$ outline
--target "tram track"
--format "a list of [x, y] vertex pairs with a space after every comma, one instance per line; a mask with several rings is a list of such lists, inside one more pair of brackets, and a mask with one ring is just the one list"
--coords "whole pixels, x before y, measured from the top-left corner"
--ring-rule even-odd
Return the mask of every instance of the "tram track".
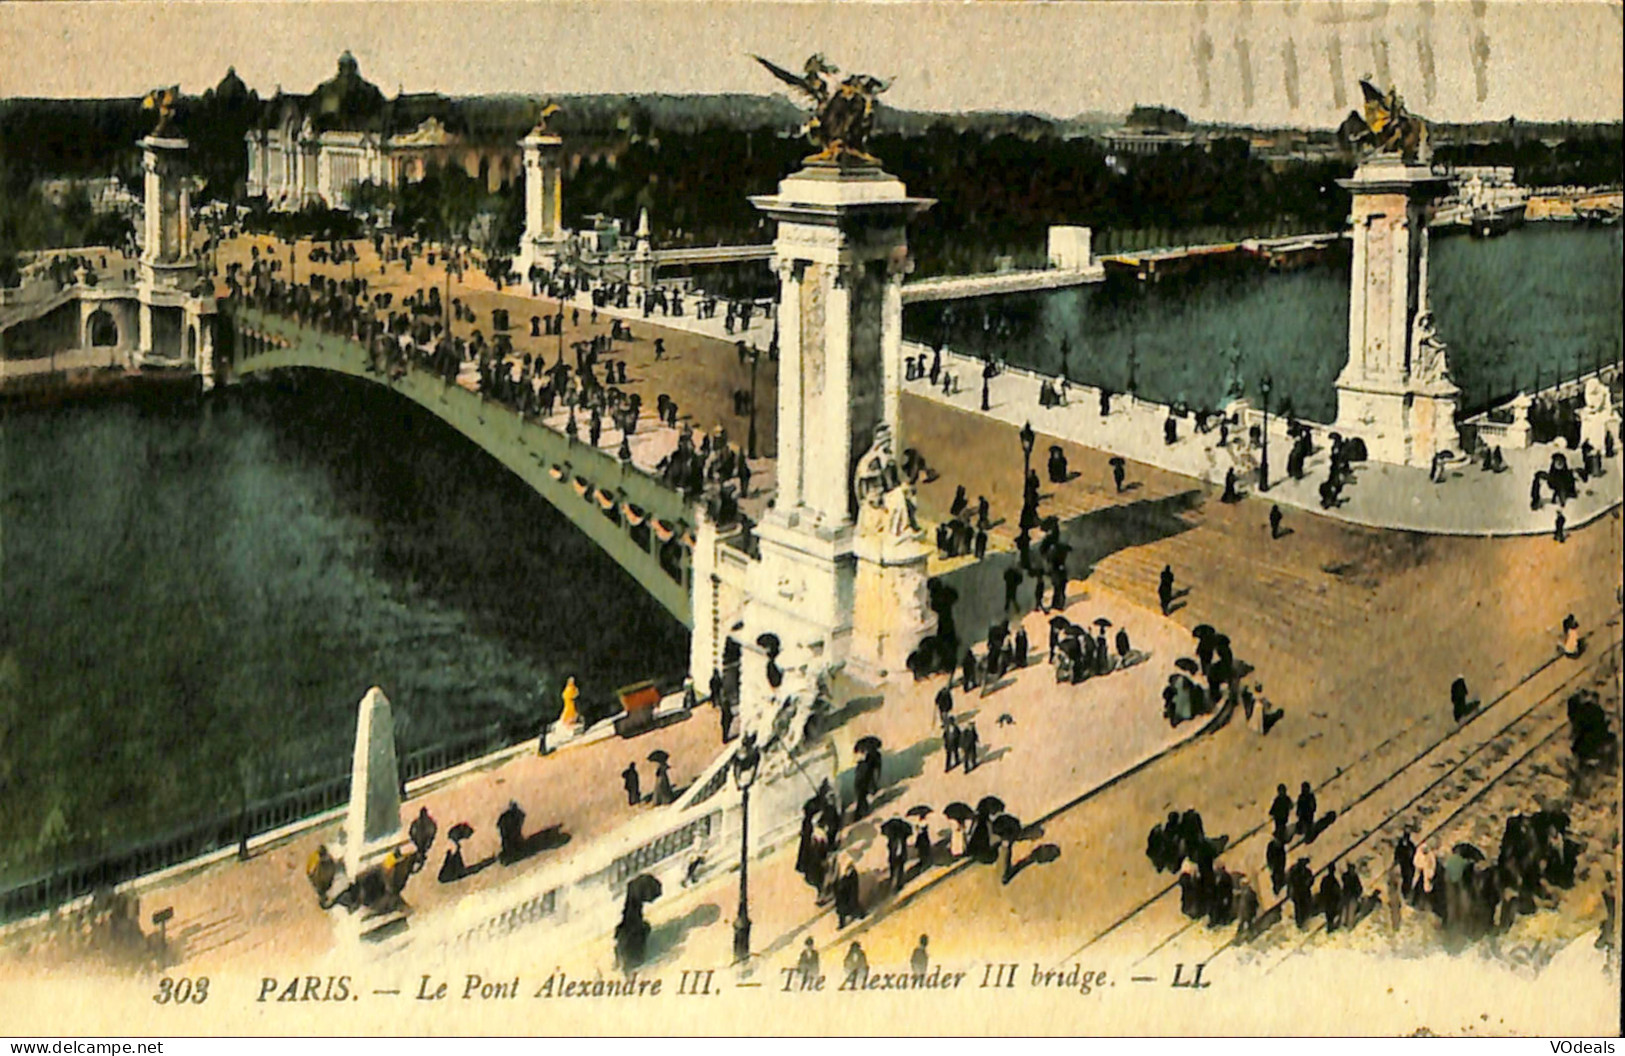
[[[1610, 644], [1576, 669], [1568, 669], [1556, 655], [1536, 666], [1490, 702], [1403, 760], [1381, 761], [1402, 746], [1421, 723], [1413, 723], [1365, 751], [1357, 759], [1314, 787], [1317, 796], [1352, 783], [1364, 771], [1368, 784], [1338, 807], [1334, 821], [1316, 840], [1338, 831], [1346, 836], [1361, 819], [1361, 808], [1385, 791], [1402, 783], [1405, 800], [1393, 810], [1374, 803], [1359, 836], [1316, 869], [1317, 877], [1353, 853], [1450, 780], [1469, 770], [1460, 794], [1473, 793], [1444, 820], [1428, 831], [1428, 835], [1443, 828], [1568, 725], [1563, 706], [1576, 685], [1595, 676], [1622, 648], [1616, 630]], [[1139, 966], [1205, 928], [1204, 921], [1186, 919], [1180, 909], [1176, 881], [1158, 889], [1057, 962], [1065, 965], [1132, 922], [1160, 923], [1169, 932], [1132, 963]], [[1488, 780], [1471, 772], [1471, 764], [1482, 756], [1495, 765], [1532, 738], [1535, 744]], [[1222, 853], [1235, 861], [1235, 855], [1267, 829], [1262, 821], [1228, 843]], [[1198, 964], [1213, 959], [1238, 943], [1234, 935], [1215, 949], [1181, 959]], [[1288, 900], [1271, 895], [1266, 903], [1262, 896], [1258, 919], [1263, 920], [1279, 912]], [[1302, 855], [1312, 845], [1296, 840], [1288, 847], [1289, 857]], [[1243, 857], [1262, 857], [1261, 846], [1242, 851]], [[1617, 615], [1604, 626], [1615, 630], [1621, 621]], [[1534, 702], [1523, 707], [1527, 691], [1534, 694]], [[1492, 753], [1496, 745], [1507, 746], [1498, 756]], [[1508, 707], [1517, 711], [1507, 719]]]

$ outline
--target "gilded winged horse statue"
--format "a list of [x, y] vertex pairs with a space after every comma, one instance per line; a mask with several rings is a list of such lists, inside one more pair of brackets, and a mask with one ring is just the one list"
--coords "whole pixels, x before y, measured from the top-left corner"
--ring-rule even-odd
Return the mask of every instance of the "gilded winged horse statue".
[[811, 99], [815, 110], [804, 129], [807, 136], [820, 151], [804, 160], [809, 163], [875, 165], [879, 160], [867, 152], [867, 140], [872, 131], [876, 97], [890, 87], [890, 81], [855, 73], [837, 81], [840, 70], [826, 61], [822, 54], [815, 54], [806, 60], [803, 74], [797, 75], [760, 56], [753, 57], [778, 79]]
[[173, 118], [176, 103], [179, 97], [179, 84], [164, 88], [158, 88], [151, 91], [142, 99], [142, 110], [156, 110], [158, 114], [158, 121], [151, 134], [155, 136], [163, 136], [173, 131]]
[[1354, 144], [1365, 146], [1368, 155], [1398, 155], [1410, 163], [1425, 158], [1427, 142], [1425, 122], [1420, 117], [1409, 112], [1393, 87], [1385, 94], [1365, 79], [1360, 84], [1364, 98], [1363, 113], [1352, 112], [1344, 127], [1351, 129], [1350, 139]]

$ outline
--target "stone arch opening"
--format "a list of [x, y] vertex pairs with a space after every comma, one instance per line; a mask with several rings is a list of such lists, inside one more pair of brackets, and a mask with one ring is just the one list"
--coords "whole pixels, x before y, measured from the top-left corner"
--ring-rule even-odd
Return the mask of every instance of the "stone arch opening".
[[118, 325], [110, 313], [103, 309], [98, 309], [89, 316], [87, 327], [91, 347], [107, 347], [116, 346], [119, 341]]

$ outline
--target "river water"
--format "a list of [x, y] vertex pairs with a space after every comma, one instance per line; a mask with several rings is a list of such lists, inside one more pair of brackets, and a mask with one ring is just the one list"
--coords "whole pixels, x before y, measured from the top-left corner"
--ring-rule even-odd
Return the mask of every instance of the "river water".
[[686, 662], [687, 632], [561, 515], [483, 452], [423, 410], [363, 382], [307, 373], [294, 386], [255, 383], [219, 392], [202, 402], [167, 391], [0, 413], [0, 815], [0, 878], [14, 878], [70, 851], [73, 857], [164, 832], [323, 775], [347, 773], [358, 699], [376, 683], [394, 702], [398, 745], [404, 754], [499, 724], [533, 733], [544, 708], [555, 713], [564, 676], [576, 674], [586, 702], [642, 678], [680, 676]]
[[[912, 305], [905, 312], [905, 337], [928, 344], [945, 337], [948, 347], [977, 355], [988, 349], [1015, 364], [1053, 374], [1061, 370], [1063, 340], [1068, 344], [1067, 367], [1072, 380], [1124, 392], [1132, 376], [1139, 396], [1160, 402], [1219, 407], [1233, 378], [1258, 402], [1258, 380], [1272, 375], [1274, 408], [1288, 407], [1310, 420], [1329, 421], [1335, 416], [1335, 379], [1347, 357], [1349, 261], [1341, 258], [1281, 274], [1238, 268], [1145, 284], [1129, 278], [1065, 290]], [[1487, 241], [1452, 235], [1431, 240], [1430, 293], [1437, 332], [1450, 348], [1451, 368], [1465, 408], [1578, 374], [1620, 357], [1622, 345], [1622, 230], [1536, 222]]]

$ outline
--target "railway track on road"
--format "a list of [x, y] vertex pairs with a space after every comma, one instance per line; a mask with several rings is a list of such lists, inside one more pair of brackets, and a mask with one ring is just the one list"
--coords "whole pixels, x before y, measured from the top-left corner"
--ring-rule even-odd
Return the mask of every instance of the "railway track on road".
[[[1575, 665], [1557, 656], [1538, 665], [1490, 703], [1417, 750], [1405, 751], [1417, 723], [1396, 732], [1315, 787], [1317, 800], [1338, 803], [1334, 821], [1309, 845], [1297, 840], [1287, 848], [1289, 860], [1313, 853], [1317, 878], [1367, 846], [1379, 833], [1394, 831], [1414, 814], [1429, 819], [1441, 810], [1448, 811], [1442, 821], [1426, 821], [1424, 838], [1443, 829], [1567, 726], [1566, 703], [1569, 694], [1618, 661], [1621, 646], [1618, 615], [1604, 627], [1610, 643]], [[1139, 967], [1154, 958], [1193, 964], [1210, 962], [1239, 944], [1234, 934], [1221, 941], [1201, 920], [1190, 920], [1181, 913], [1178, 884], [1171, 882], [1117, 918], [1057, 963], [1064, 965], [1130, 924], [1163, 935], [1133, 963]], [[1262, 822], [1228, 843], [1220, 857], [1221, 864], [1245, 863], [1249, 875], [1260, 862], [1270, 833]], [[1260, 890], [1259, 921], [1280, 912], [1286, 900]]]

